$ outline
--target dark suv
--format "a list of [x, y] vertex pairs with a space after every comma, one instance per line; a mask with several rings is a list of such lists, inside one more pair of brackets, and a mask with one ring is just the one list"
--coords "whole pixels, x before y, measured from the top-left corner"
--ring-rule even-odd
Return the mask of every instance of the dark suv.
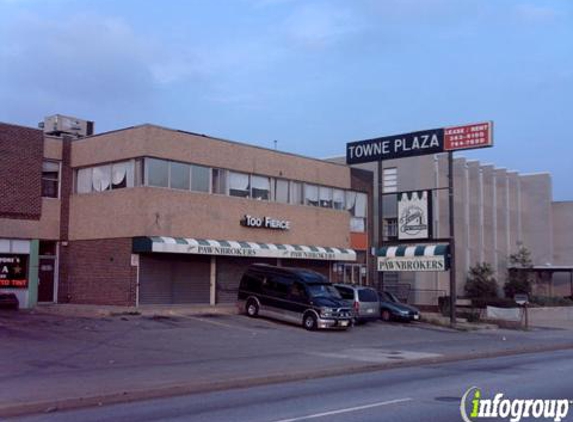
[[323, 275], [307, 269], [278, 267], [264, 264], [253, 264], [246, 271], [241, 280], [238, 295], [238, 307], [241, 312], [246, 312], [248, 316], [254, 317], [261, 315], [299, 324], [308, 330], [314, 330], [318, 328], [331, 328], [346, 329], [351, 325], [352, 313], [350, 308], [345, 305], [337, 291], [329, 281]]

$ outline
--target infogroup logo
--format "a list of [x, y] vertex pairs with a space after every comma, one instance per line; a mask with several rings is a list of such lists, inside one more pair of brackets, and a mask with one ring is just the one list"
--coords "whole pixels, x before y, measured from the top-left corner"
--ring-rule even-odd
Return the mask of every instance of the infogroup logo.
[[461, 398], [460, 411], [462, 418], [465, 422], [474, 422], [482, 418], [488, 418], [509, 419], [510, 422], [519, 422], [523, 418], [531, 418], [547, 420], [551, 420], [555, 422], [560, 422], [568, 415], [570, 406], [573, 402], [568, 399], [552, 399], [548, 400], [538, 399], [512, 399], [504, 398], [504, 393], [496, 393], [492, 399], [483, 398], [481, 389], [475, 386], [468, 389]]

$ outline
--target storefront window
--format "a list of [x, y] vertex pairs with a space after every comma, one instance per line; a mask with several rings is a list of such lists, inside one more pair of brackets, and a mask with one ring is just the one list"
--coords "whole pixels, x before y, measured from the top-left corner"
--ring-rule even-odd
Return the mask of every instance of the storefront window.
[[276, 179], [275, 192], [275, 201], [281, 203], [286, 204], [288, 203], [289, 195], [289, 182], [286, 180], [280, 179]]
[[60, 165], [58, 162], [48, 161], [44, 161], [42, 168], [42, 196], [52, 198], [58, 198], [59, 194], [59, 173]]
[[191, 190], [198, 192], [209, 192], [210, 180], [210, 169], [202, 166], [192, 165], [191, 168]]
[[306, 205], [315, 206], [319, 206], [319, 188], [317, 185], [305, 184], [304, 187], [304, 193], [305, 203]]
[[252, 196], [254, 199], [265, 200], [270, 200], [270, 178], [261, 176], [257, 176], [253, 175], [251, 176], [252, 192]]
[[332, 208], [333, 206], [333, 189], [329, 187], [320, 186], [319, 190], [320, 206], [326, 208]]
[[229, 172], [228, 183], [229, 181], [229, 195], [232, 196], [248, 198], [250, 195], [249, 175], [243, 173]]
[[343, 210], [345, 205], [345, 192], [342, 190], [338, 189], [334, 189], [333, 192], [333, 205], [334, 209], [339, 210]]
[[190, 184], [190, 166], [187, 164], [175, 162], [170, 162], [170, 187], [176, 189], [189, 190]]
[[167, 161], [158, 159], [150, 158], [145, 159], [147, 186], [164, 187], [168, 187], [169, 175], [169, 164]]

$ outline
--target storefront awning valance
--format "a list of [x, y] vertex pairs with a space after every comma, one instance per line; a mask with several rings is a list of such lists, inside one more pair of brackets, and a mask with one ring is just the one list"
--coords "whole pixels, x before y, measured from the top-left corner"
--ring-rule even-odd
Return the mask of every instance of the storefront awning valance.
[[225, 240], [213, 240], [156, 236], [154, 237], [139, 237], [133, 238], [133, 253], [141, 253], [158, 252], [229, 256], [246, 257], [263, 257], [293, 259], [327, 260], [336, 261], [356, 261], [356, 252], [351, 249], [328, 247], [280, 244]]
[[449, 246], [445, 244], [436, 244], [432, 245], [393, 246], [380, 248], [375, 252], [378, 257], [378, 271], [397, 271], [401, 272], [410, 271], [444, 271], [448, 269], [448, 264]]

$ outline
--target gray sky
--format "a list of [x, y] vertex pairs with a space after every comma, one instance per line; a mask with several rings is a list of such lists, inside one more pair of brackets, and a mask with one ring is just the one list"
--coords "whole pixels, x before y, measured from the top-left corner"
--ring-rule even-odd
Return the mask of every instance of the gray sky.
[[148, 122], [269, 147], [277, 140], [279, 149], [316, 157], [343, 155], [346, 142], [418, 130], [491, 120], [495, 123], [495, 148], [460, 154], [522, 172], [552, 172], [555, 200], [573, 200], [570, 171], [573, 164], [573, 142], [571, 135], [573, 84], [573, 0], [212, 0], [208, 1], [84, 0], [0, 0], [0, 121], [35, 126], [45, 115], [61, 113], [96, 121], [97, 132]]

